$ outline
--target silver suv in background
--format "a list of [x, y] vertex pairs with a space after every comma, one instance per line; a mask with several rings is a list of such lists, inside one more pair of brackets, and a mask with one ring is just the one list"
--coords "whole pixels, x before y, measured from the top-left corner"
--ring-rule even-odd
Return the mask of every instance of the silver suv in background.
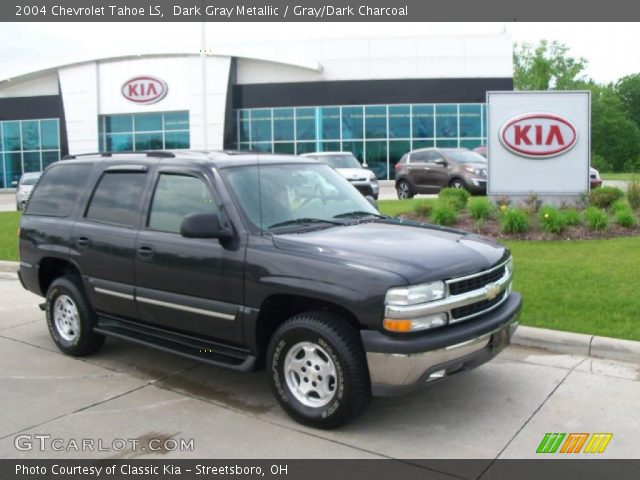
[[329, 165], [335, 169], [365, 196], [370, 196], [377, 200], [379, 195], [379, 186], [377, 177], [372, 171], [365, 168], [351, 152], [315, 152], [301, 155], [301, 156], [313, 158]]
[[16, 193], [16, 206], [17, 210], [23, 210], [29, 198], [34, 187], [38, 181], [41, 175], [41, 172], [35, 172], [31, 173], [24, 173], [20, 178], [19, 182], [14, 182], [14, 186], [17, 186]]

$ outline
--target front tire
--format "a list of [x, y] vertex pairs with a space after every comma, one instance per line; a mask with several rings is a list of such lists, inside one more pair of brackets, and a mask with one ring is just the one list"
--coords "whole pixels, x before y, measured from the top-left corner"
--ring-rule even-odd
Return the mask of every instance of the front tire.
[[465, 183], [460, 179], [455, 178], [449, 184], [450, 188], [461, 189], [467, 189]]
[[47, 292], [45, 308], [47, 323], [50, 333], [56, 345], [63, 353], [73, 356], [86, 356], [99, 350], [102, 346], [105, 339], [103, 335], [98, 334], [93, 331], [96, 321], [96, 316], [86, 298], [79, 277], [75, 275], [65, 275], [53, 281]]
[[397, 188], [397, 195], [399, 199], [408, 199], [413, 198], [414, 195], [409, 184], [406, 180], [400, 180], [397, 185], [396, 190]]
[[318, 428], [328, 429], [337, 427], [353, 420], [365, 410], [371, 395], [371, 389], [365, 354], [357, 330], [344, 319], [330, 312], [317, 311], [295, 315], [280, 326], [272, 336], [267, 353], [267, 365], [269, 370], [272, 389], [276, 398], [287, 414], [300, 423]]

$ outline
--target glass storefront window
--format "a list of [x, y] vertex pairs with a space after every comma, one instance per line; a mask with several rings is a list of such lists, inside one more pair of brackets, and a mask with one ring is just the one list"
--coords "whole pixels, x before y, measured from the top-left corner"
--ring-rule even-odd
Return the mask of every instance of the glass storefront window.
[[52, 162], [60, 160], [59, 119], [32, 119], [32, 120], [10, 121], [0, 121], [0, 189], [12, 187], [11, 183], [18, 180], [24, 172], [40, 172]]
[[460, 105], [459, 108], [460, 137], [482, 137], [482, 129], [481, 124], [482, 120], [481, 109], [481, 105]]
[[411, 138], [411, 133], [410, 129], [411, 119], [410, 106], [406, 105], [393, 105], [389, 107], [389, 138]]
[[272, 138], [271, 125], [271, 109], [256, 109], [251, 112], [251, 140], [252, 144], [255, 142], [270, 142]]
[[318, 151], [350, 151], [361, 161], [371, 165], [381, 179], [393, 178], [395, 162], [411, 149], [439, 146], [453, 148], [461, 147], [472, 148], [486, 143], [486, 107], [482, 104], [412, 104], [408, 105], [353, 105], [237, 110], [236, 127], [238, 135], [236, 144], [240, 149], [302, 154]]
[[274, 141], [290, 141], [294, 140], [294, 110], [291, 108], [284, 108], [280, 109], [273, 109], [273, 122], [274, 126], [273, 137]]
[[320, 130], [322, 133], [322, 140], [340, 140], [340, 109], [337, 107], [323, 107], [321, 110], [320, 119], [321, 125]]
[[386, 106], [367, 106], [365, 109], [365, 135], [367, 139], [380, 138], [386, 138], [387, 134], [387, 129]]
[[365, 146], [366, 160], [369, 169], [373, 171], [379, 179], [388, 179], [387, 162], [387, 141], [367, 141]]
[[358, 107], [342, 107], [342, 117], [341, 121], [342, 127], [342, 136], [343, 140], [348, 139], [363, 139], [363, 106]]
[[458, 136], [458, 122], [457, 105], [439, 104], [441, 105], [436, 105], [436, 138], [450, 138]]
[[412, 105], [412, 128], [413, 138], [430, 138], [434, 137], [434, 105]]
[[296, 108], [296, 140], [316, 140], [316, 108]]
[[[189, 119], [189, 111], [174, 111], [170, 112], [141, 113], [131, 114], [103, 115], [98, 118], [99, 134], [99, 150], [104, 151], [130, 151], [176, 149], [186, 149], [190, 147]], [[245, 115], [249, 116], [250, 112], [247, 110]], [[241, 111], [238, 118], [242, 117]]]

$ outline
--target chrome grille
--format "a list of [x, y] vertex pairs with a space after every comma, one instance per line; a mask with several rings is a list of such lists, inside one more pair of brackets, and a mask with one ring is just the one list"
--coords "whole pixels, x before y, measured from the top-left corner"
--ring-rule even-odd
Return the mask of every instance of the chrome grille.
[[496, 282], [504, 275], [506, 267], [504, 265], [487, 273], [482, 273], [477, 276], [463, 280], [452, 280], [449, 284], [449, 292], [453, 295], [457, 295], [481, 288], [490, 283]]

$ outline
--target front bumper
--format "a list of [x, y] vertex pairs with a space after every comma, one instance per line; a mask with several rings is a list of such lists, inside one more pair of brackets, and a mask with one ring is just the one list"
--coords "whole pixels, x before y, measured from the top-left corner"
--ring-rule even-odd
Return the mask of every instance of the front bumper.
[[511, 337], [518, 325], [522, 304], [522, 297], [518, 292], [512, 292], [504, 303], [498, 308], [478, 318], [422, 334], [409, 339], [398, 336], [389, 336], [377, 331], [365, 330], [361, 334], [366, 353], [373, 394], [377, 396], [392, 396], [407, 393], [456, 373], [474, 368], [488, 361], [509, 345]]
[[486, 194], [487, 188], [487, 182], [486, 178], [471, 178], [467, 183], [468, 190], [473, 194]]

